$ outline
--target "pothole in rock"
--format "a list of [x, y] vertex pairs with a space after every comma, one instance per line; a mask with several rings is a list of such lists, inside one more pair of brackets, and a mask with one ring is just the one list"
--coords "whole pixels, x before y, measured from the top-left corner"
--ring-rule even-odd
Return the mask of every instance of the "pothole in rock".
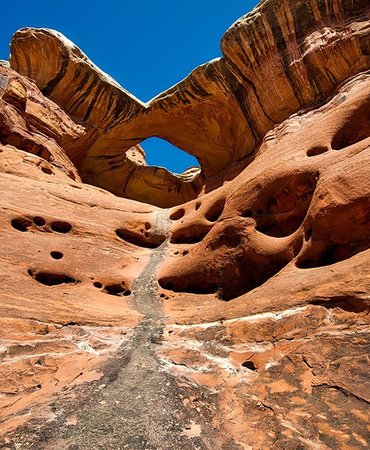
[[370, 115], [370, 96], [368, 96], [363, 103], [348, 115], [342, 123], [341, 126], [333, 138], [332, 145], [333, 150], [341, 150], [357, 143], [369, 137], [370, 135], [370, 123], [369, 119]]
[[23, 232], [29, 231], [28, 230], [28, 229], [32, 224], [32, 220], [26, 217], [19, 217], [12, 219], [11, 222], [12, 227], [18, 231]]
[[45, 271], [40, 271], [29, 269], [28, 274], [38, 282], [47, 286], [52, 286], [64, 284], [77, 284], [79, 281], [68, 275], [62, 273]]
[[70, 223], [63, 221], [55, 221], [50, 224], [52, 231], [64, 234], [66, 234], [72, 229], [72, 225]]
[[[120, 228], [115, 230], [116, 235], [122, 240], [134, 245], [145, 248], [149, 248], [153, 249], [158, 247], [165, 241], [166, 237], [161, 235], [152, 234], [148, 231], [141, 230], [143, 231], [141, 233], [135, 232], [125, 228]], [[148, 230], [147, 225], [145, 230]]]
[[256, 222], [256, 230], [269, 236], [274, 237], [285, 237], [290, 235], [296, 231], [301, 225], [309, 208], [316, 186], [319, 176], [315, 173], [301, 173], [288, 176], [278, 179], [264, 187], [255, 203], [251, 205], [242, 213], [242, 217], [253, 218]]
[[123, 283], [114, 283], [112, 284], [107, 285], [103, 288], [103, 292], [110, 295], [119, 296], [129, 296], [131, 295], [131, 291], [125, 287]]
[[200, 224], [202, 225], [194, 225], [180, 228], [173, 233], [171, 237], [171, 243], [176, 244], [192, 244], [201, 242], [211, 229], [214, 225], [206, 225]]
[[210, 222], [216, 222], [220, 217], [223, 212], [225, 204], [225, 199], [220, 199], [209, 208], [205, 215], [206, 220]]
[[118, 282], [114, 283], [107, 283], [105, 286], [102, 282], [98, 281], [94, 281], [93, 284], [94, 287], [102, 291], [103, 293], [115, 296], [130, 296], [131, 294], [131, 290], [125, 287], [125, 281]]
[[257, 368], [254, 363], [253, 361], [249, 360], [248, 360], [243, 363], [242, 362], [242, 366], [252, 371], [256, 371], [257, 369]]
[[[359, 253], [368, 250], [370, 246], [369, 230], [370, 214], [369, 202], [367, 198], [361, 198], [350, 204], [344, 205], [340, 205], [318, 216], [312, 226], [308, 231], [309, 243], [303, 253], [299, 255], [296, 266], [301, 269], [311, 269], [331, 265], [348, 259]], [[327, 239], [323, 240], [321, 235], [323, 229], [331, 231]]]

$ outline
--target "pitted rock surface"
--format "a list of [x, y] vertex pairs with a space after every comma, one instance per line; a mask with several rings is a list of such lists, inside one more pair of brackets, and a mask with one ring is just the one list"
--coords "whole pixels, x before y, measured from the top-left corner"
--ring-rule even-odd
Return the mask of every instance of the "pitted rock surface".
[[[0, 281], [0, 449], [223, 449], [365, 449], [369, 447], [370, 170], [370, 47], [369, 6], [366, 0], [321, 1], [265, 0], [234, 24], [222, 38], [222, 57], [194, 70], [185, 80], [144, 104], [96, 67], [76, 46], [58, 32], [44, 29], [22, 29], [13, 36], [10, 65], [0, 61]], [[196, 156], [201, 165], [176, 176], [165, 169], [147, 166], [140, 142], [156, 134]]]

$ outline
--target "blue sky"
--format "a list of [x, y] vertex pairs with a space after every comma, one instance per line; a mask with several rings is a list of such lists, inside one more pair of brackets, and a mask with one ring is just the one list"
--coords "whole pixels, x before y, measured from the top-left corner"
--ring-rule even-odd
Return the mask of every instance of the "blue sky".
[[[141, 100], [146, 101], [181, 80], [197, 66], [221, 55], [220, 48], [221, 37], [233, 22], [249, 11], [257, 4], [257, 0], [188, 0], [184, 1], [166, 0], [79, 1], [75, 0], [53, 1], [5, 0], [0, 14], [0, 59], [8, 59], [10, 38], [17, 29], [28, 26], [53, 28], [63, 33], [86, 53], [91, 60]], [[162, 165], [178, 173], [183, 171], [186, 167], [196, 164], [196, 160], [183, 152], [175, 151], [171, 145], [158, 139], [146, 140], [142, 145], [147, 153], [148, 163], [156, 165]]]

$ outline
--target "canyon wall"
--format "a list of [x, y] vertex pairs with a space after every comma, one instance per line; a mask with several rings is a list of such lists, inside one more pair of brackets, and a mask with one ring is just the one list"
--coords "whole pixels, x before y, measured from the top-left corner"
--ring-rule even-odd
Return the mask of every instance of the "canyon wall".
[[[261, 449], [368, 449], [369, 396], [370, 212], [370, 12], [367, 0], [321, 1], [265, 0], [234, 24], [222, 37], [222, 57], [195, 69], [185, 80], [144, 104], [95, 66], [74, 44], [54, 30], [26, 28], [16, 32], [11, 43], [11, 61], [0, 63], [0, 181], [1, 185], [0, 278], [3, 284], [0, 305], [0, 447], [6, 449]], [[150, 136], [160, 136], [197, 157], [202, 169], [192, 168], [180, 175], [147, 165], [140, 143]]]

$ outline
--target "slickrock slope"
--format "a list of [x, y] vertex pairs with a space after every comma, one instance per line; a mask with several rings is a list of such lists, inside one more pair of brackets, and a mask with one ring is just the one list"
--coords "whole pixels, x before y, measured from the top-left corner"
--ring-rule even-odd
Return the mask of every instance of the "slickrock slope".
[[[227, 31], [222, 42], [223, 57], [195, 70], [188, 78], [144, 105], [91, 63], [83, 53], [56, 31], [25, 29], [14, 34], [10, 66], [0, 63], [0, 182], [2, 189], [0, 208], [0, 449], [236, 449], [365, 449], [369, 447], [370, 172], [370, 112], [369, 9], [367, 1], [309, 1], [265, 0], [250, 14], [240, 19]], [[198, 157], [203, 172], [192, 169], [178, 177], [161, 168], [148, 167], [139, 142], [152, 135], [162, 136]]]

